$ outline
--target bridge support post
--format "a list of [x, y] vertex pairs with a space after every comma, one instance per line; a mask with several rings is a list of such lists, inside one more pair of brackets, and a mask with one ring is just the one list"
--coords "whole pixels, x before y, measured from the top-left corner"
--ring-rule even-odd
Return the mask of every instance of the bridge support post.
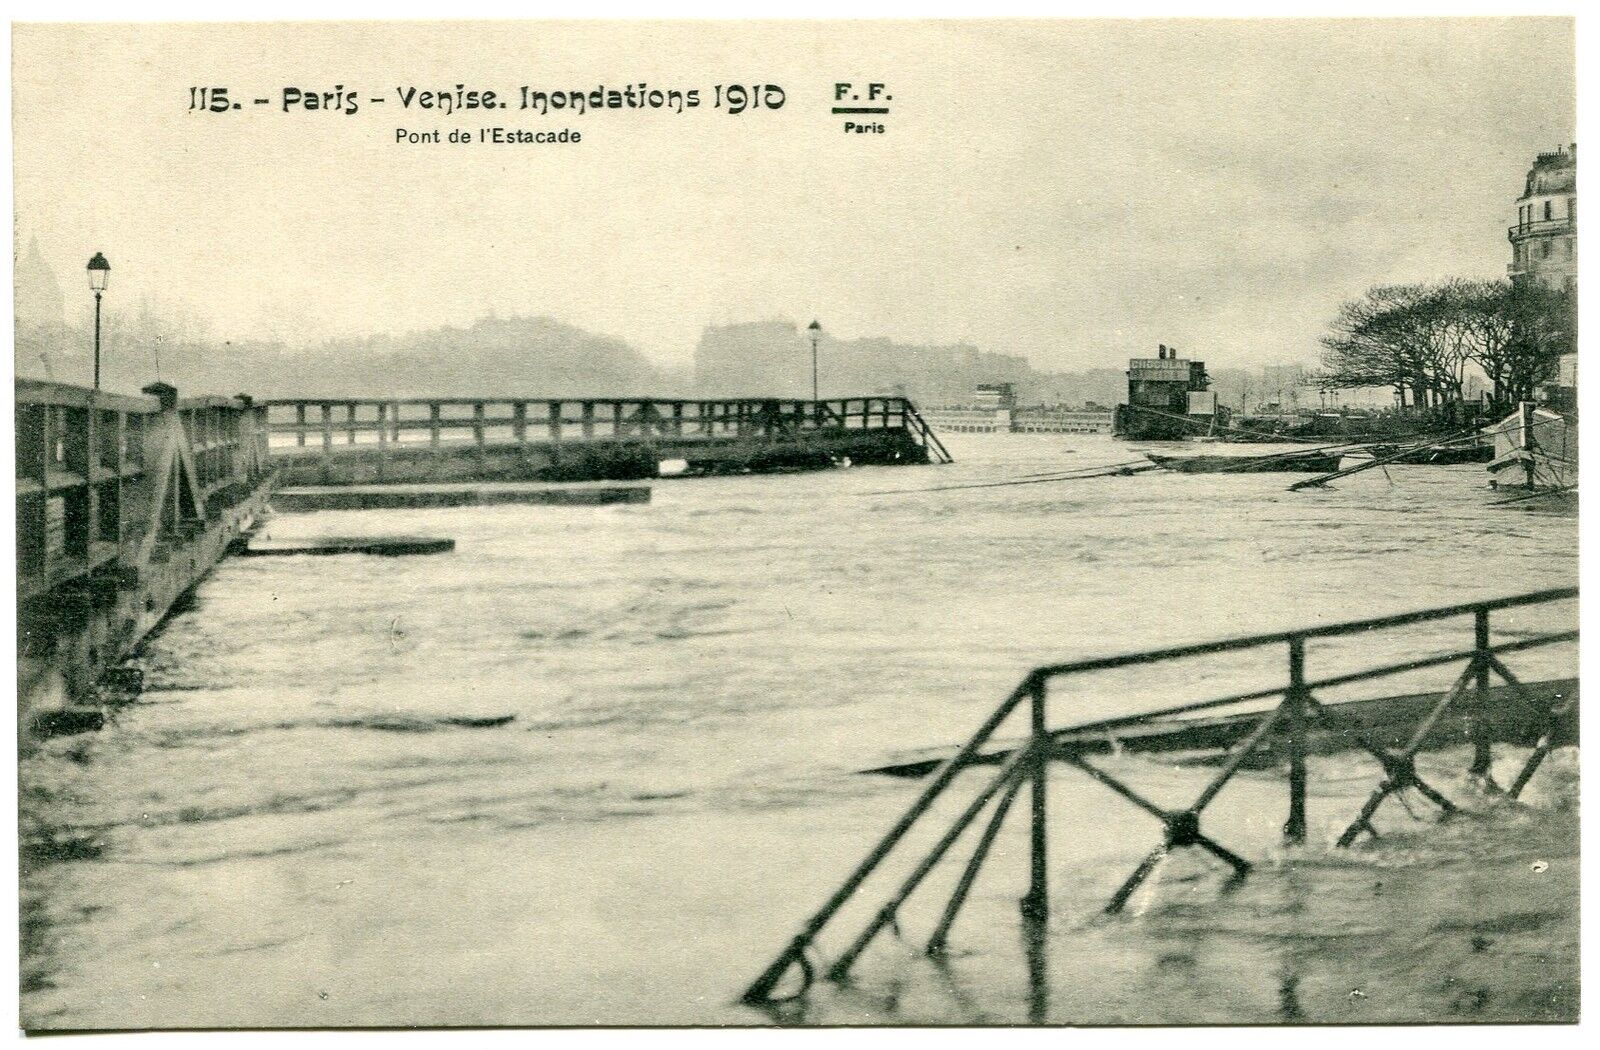
[[332, 406], [324, 403], [321, 407], [322, 441], [322, 470], [325, 483], [331, 480], [333, 474], [332, 449]]
[[1048, 893], [1047, 776], [1050, 753], [1046, 721], [1047, 688], [1044, 680], [1040, 678], [1031, 683], [1030, 695], [1031, 731], [1031, 808], [1030, 887], [1021, 904], [1023, 916], [1031, 922], [1042, 923], [1048, 919], [1049, 909]]
[[376, 406], [377, 414], [377, 435], [379, 447], [379, 456], [377, 464], [377, 472], [378, 480], [385, 480], [388, 475], [387, 469], [389, 449], [389, 437], [390, 431], [387, 418], [388, 408], [387, 403], [380, 403]]
[[1286, 696], [1289, 745], [1289, 815], [1283, 830], [1287, 841], [1297, 844], [1303, 843], [1306, 836], [1306, 803], [1307, 781], [1306, 761], [1307, 745], [1306, 741], [1308, 696], [1305, 675], [1305, 638], [1296, 635], [1289, 640], [1289, 685]]
[[1474, 754], [1469, 773], [1483, 781], [1485, 786], [1491, 786], [1492, 748], [1488, 719], [1488, 710], [1490, 682], [1490, 627], [1488, 608], [1478, 608], [1475, 613], [1475, 636], [1474, 665], [1476, 670], [1471, 731]]

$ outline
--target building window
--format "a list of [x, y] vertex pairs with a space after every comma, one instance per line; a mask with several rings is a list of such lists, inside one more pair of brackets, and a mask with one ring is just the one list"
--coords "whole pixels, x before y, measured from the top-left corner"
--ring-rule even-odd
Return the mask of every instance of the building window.
[[1541, 259], [1548, 259], [1551, 255], [1551, 240], [1545, 240], [1541, 242]]
[[1553, 216], [1553, 202], [1548, 200], [1544, 201], [1544, 219], [1547, 221], [1551, 220]]

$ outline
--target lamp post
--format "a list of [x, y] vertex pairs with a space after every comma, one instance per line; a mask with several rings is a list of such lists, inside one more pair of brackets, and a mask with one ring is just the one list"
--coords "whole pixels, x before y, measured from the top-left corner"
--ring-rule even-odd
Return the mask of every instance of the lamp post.
[[818, 320], [813, 320], [808, 327], [811, 341], [812, 353], [813, 402], [819, 402], [818, 385], [818, 343], [822, 329]]
[[100, 390], [101, 308], [102, 295], [108, 284], [110, 267], [103, 254], [97, 252], [86, 265], [90, 287], [94, 294], [95, 300], [94, 385], [96, 391]]

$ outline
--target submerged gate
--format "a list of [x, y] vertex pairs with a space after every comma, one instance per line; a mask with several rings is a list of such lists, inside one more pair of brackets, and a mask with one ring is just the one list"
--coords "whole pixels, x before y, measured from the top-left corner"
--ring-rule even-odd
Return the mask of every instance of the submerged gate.
[[[1577, 740], [1577, 688], [1533, 690], [1505, 665], [1504, 656], [1577, 640], [1577, 629], [1541, 631], [1496, 644], [1491, 633], [1493, 612], [1575, 600], [1577, 588], [1559, 588], [1490, 601], [1455, 605], [1295, 631], [1258, 635], [1043, 666], [1029, 673], [954, 756], [936, 767], [924, 792], [743, 994], [744, 1003], [761, 1006], [800, 997], [813, 982], [818, 968], [812, 957], [816, 938], [964, 769], [997, 764], [999, 768], [837, 959], [821, 967], [828, 980], [844, 982], [858, 958], [885, 928], [898, 929], [898, 911], [987, 808], [991, 814], [924, 949], [931, 956], [944, 952], [953, 926], [1020, 790], [1029, 787], [1030, 879], [1020, 909], [1036, 940], [1049, 913], [1047, 780], [1052, 761], [1071, 767], [1156, 820], [1161, 838], [1103, 907], [1116, 914], [1170, 851], [1192, 846], [1210, 853], [1243, 878], [1252, 863], [1204, 832], [1203, 812], [1248, 761], [1275, 738], [1287, 755], [1286, 842], [1306, 840], [1307, 759], [1319, 732], [1333, 735], [1335, 748], [1368, 752], [1383, 771], [1371, 794], [1336, 841], [1345, 848], [1363, 834], [1379, 835], [1373, 819], [1386, 800], [1413, 790], [1449, 817], [1458, 806], [1418, 773], [1415, 758], [1422, 748], [1460, 738], [1472, 746], [1470, 771], [1487, 790], [1516, 800], [1553, 748]], [[1288, 667], [1283, 683], [1266, 688], [1053, 730], [1047, 717], [1051, 684], [1118, 668], [1167, 663], [1210, 654], [1240, 653], [1281, 647]], [[1251, 702], [1277, 699], [1269, 709], [1251, 713], [1218, 772], [1188, 806], [1166, 810], [1089, 760], [1084, 742], [1167, 722], [1184, 732], [1184, 717]], [[1356, 638], [1409, 625], [1470, 618], [1473, 646], [1311, 680], [1306, 673], [1307, 644], [1317, 639]], [[1315, 693], [1321, 690], [1464, 662], [1450, 689], [1428, 697], [1414, 723], [1381, 731], [1345, 710], [1363, 705], [1322, 702]], [[1524, 738], [1533, 748], [1508, 787], [1501, 788], [1489, 777], [1494, 742]], [[1025, 706], [1029, 725], [1022, 743], [1008, 751], [983, 752], [1003, 724]], [[797, 969], [803, 984], [793, 995], [775, 995], [781, 981]], [[1442, 723], [1452, 709], [1460, 715], [1460, 737]]]

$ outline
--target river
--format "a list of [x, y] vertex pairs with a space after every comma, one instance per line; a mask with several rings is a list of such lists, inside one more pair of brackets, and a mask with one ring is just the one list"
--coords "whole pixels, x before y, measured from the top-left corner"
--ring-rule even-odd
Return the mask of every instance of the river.
[[[1073, 657], [1319, 623], [1575, 583], [1577, 516], [1533, 503], [1497, 508], [1480, 467], [1375, 469], [1325, 490], [1287, 493], [1288, 475], [1143, 475], [926, 492], [1132, 458], [1129, 445], [1096, 435], [951, 435], [952, 466], [659, 481], [650, 504], [591, 508], [502, 507], [278, 516], [271, 535], [418, 533], [455, 537], [456, 551], [437, 556], [227, 559], [141, 654], [148, 690], [98, 734], [53, 740], [22, 760], [24, 1024], [37, 1028], [501, 1024], [941, 1023], [1557, 1019], [1577, 1016], [1575, 756], [1558, 753], [1519, 806], [1486, 804], [1478, 815], [1435, 828], [1425, 803], [1387, 804], [1384, 840], [1346, 852], [1326, 847], [1377, 780], [1374, 764], [1346, 756], [1313, 761], [1312, 844], [1286, 856], [1274, 844], [1283, 816], [1281, 775], [1246, 771], [1219, 801], [1206, 830], [1266, 864], [1233, 889], [1187, 853], [1174, 857], [1121, 919], [1096, 919], [1103, 898], [1157, 841], [1155, 823], [1070, 770], [1052, 775], [1054, 920], [1030, 985], [1014, 904], [1025, 885], [1026, 833], [1020, 804], [954, 935], [950, 964], [934, 967], [914, 952], [940, 894], [863, 959], [861, 983], [771, 1015], [738, 1005], [736, 997], [912, 800], [918, 784], [854, 771], [966, 738], [1030, 667]], [[1276, 657], [1122, 675], [1054, 699], [1056, 722], [1214, 695], [1283, 667]], [[1340, 669], [1358, 648], [1368, 662], [1470, 644], [1470, 626], [1459, 622], [1317, 650], [1312, 669]], [[1161, 797], [1191, 794], [1213, 772], [1124, 756], [1108, 762]], [[1571, 652], [1521, 656], [1525, 679], [1571, 674]], [[1571, 611], [1507, 614], [1496, 629], [1532, 631]], [[1453, 795], [1464, 756], [1444, 752], [1426, 766]]]

